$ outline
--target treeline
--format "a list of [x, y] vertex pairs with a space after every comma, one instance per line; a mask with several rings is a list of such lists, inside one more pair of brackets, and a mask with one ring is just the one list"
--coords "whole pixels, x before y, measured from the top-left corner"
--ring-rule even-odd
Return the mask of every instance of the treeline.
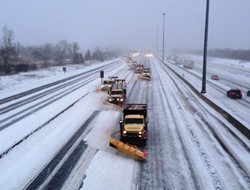
[[[230, 59], [236, 59], [244, 61], [250, 61], [250, 50], [241, 50], [223, 49], [210, 49], [212, 50], [208, 50], [207, 55], [211, 57], [225, 58]], [[203, 50], [193, 50], [188, 52], [188, 53], [192, 53], [198, 55], [203, 55]]]
[[74, 64], [83, 64], [87, 61], [92, 60], [103, 61], [107, 59], [110, 59], [116, 56], [114, 51], [102, 51], [98, 48], [93, 51], [87, 50], [85, 54], [80, 53], [80, 48], [77, 42], [70, 43], [65, 40], [62, 40], [55, 44], [47, 43], [37, 46], [24, 46], [19, 43], [14, 41], [14, 32], [6, 26], [2, 30], [3, 37], [0, 40], [0, 74], [5, 74], [22, 72], [26, 72], [30, 70], [35, 70], [38, 68], [43, 68], [51, 66], [59, 65]]

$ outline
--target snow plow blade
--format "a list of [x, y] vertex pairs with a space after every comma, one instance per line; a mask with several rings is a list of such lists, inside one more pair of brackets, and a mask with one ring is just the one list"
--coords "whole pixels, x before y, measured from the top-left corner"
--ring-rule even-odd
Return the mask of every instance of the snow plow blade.
[[108, 105], [116, 107], [119, 109], [123, 109], [124, 108], [124, 104], [117, 104], [111, 103], [106, 100], [104, 100], [103, 103], [104, 105]]
[[151, 78], [152, 77], [139, 76], [138, 75], [138, 79], [143, 80], [149, 80], [150, 82]]
[[111, 138], [110, 139], [110, 146], [125, 153], [130, 155], [139, 160], [144, 161], [145, 161], [147, 156], [147, 152], [143, 152], [138, 149], [135, 147], [131, 145], [127, 144], [124, 143], [118, 140]]

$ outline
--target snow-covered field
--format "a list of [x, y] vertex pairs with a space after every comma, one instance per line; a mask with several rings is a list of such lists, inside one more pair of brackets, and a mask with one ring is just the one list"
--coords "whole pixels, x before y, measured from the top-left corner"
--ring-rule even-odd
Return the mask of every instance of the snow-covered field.
[[[81, 184], [81, 190], [104, 189], [185, 189], [248, 189], [250, 185], [249, 177], [250, 173], [250, 157], [249, 152], [250, 142], [215, 111], [205, 104], [186, 87], [172, 74], [168, 76], [163, 70], [163, 66], [154, 58], [137, 58], [142, 62], [146, 59], [152, 70], [152, 82], [134, 81], [137, 77], [132, 75], [124, 59], [120, 59], [119, 66], [105, 74], [111, 76], [117, 75], [121, 78], [126, 78], [128, 82], [128, 89], [132, 91], [132, 85], [136, 84], [138, 93], [131, 93], [130, 101], [137, 99], [141, 102], [147, 96], [149, 111], [149, 125], [155, 129], [149, 129], [149, 136], [149, 140], [146, 148], [149, 153], [148, 162], [143, 165], [137, 161], [114, 149], [109, 146], [109, 138], [111, 134], [119, 129], [118, 125], [121, 111], [109, 105], [103, 105], [106, 95], [96, 91], [100, 84], [100, 77], [96, 79], [62, 99], [59, 100], [8, 128], [0, 131], [0, 154], [14, 139], [18, 139], [26, 130], [30, 130], [40, 125], [68, 105], [84, 96], [72, 107], [37, 133], [15, 148], [7, 155], [0, 159], [0, 189], [22, 189], [45, 165], [94, 111], [101, 111], [96, 117], [82, 137], [89, 147], [90, 157], [94, 156], [84, 167], [84, 176], [70, 176]], [[10, 76], [1, 77], [0, 84], [0, 99], [21, 92], [89, 70], [109, 63], [105, 62], [88, 66], [75, 65], [67, 66], [67, 71], [64, 75], [61, 67], [54, 67], [47, 70], [42, 70]], [[249, 87], [250, 63], [213, 58], [210, 65], [221, 65], [223, 69], [228, 67], [240, 69], [249, 73], [245, 76], [241, 75], [244, 85]], [[209, 85], [207, 96], [222, 106], [228, 105], [228, 102], [233, 100], [225, 98], [225, 94], [211, 93]], [[193, 58], [197, 64], [193, 73], [199, 73], [202, 61], [201, 57], [186, 55], [186, 59]], [[249, 124], [249, 112], [243, 110], [238, 118], [245, 118], [245, 124]], [[201, 89], [199, 84], [185, 73], [185, 77], [192, 82], [196, 88]], [[222, 72], [218, 75], [225, 78], [237, 75], [228, 74], [229, 70]], [[219, 80], [222, 89], [228, 89], [228, 81]], [[76, 185], [69, 182], [63, 188], [70, 189]], [[208, 69], [208, 73], [214, 73], [215, 66]], [[196, 105], [201, 112], [192, 112]], [[181, 94], [172, 80], [177, 83], [182, 92]], [[234, 137], [235, 134], [240, 137], [241, 141]], [[230, 129], [222, 127], [226, 124]], [[148, 95], [141, 91], [148, 91]], [[234, 136], [229, 130], [233, 130]], [[232, 111], [237, 111], [237, 107]], [[182, 73], [183, 69], [178, 71]]]

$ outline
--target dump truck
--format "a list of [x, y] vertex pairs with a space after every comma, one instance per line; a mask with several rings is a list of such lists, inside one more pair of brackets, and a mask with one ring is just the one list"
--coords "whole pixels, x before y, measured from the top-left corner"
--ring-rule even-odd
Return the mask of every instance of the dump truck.
[[115, 81], [115, 79], [119, 78], [116, 76], [112, 76], [111, 78], [111, 75], [108, 79], [104, 80], [103, 81], [101, 87], [101, 91], [106, 91], [106, 92], [110, 91]]
[[120, 121], [121, 142], [132, 144], [135, 145], [145, 145], [147, 140], [147, 126], [148, 122], [147, 113], [147, 104], [127, 104], [125, 109], [123, 109], [122, 119]]
[[144, 68], [142, 73], [138, 76], [140, 79], [151, 80], [151, 75], [150, 68]]
[[127, 85], [125, 79], [118, 79], [118, 78], [114, 80], [114, 85], [113, 83], [112, 89], [122, 89], [125, 96], [126, 96], [126, 89]]
[[101, 86], [101, 91], [109, 91], [112, 87], [114, 81], [110, 79], [106, 80], [104, 80]]
[[142, 64], [137, 64], [135, 68], [135, 73], [142, 73], [143, 69], [144, 68]]
[[114, 104], [121, 106], [123, 106], [125, 104], [126, 98], [126, 83], [125, 79], [114, 79], [114, 83], [113, 83], [112, 87], [108, 93], [108, 102]]
[[109, 91], [108, 100], [108, 102], [114, 104], [122, 106], [124, 105], [126, 98], [126, 94], [125, 94], [123, 89], [119, 89], [113, 88]]

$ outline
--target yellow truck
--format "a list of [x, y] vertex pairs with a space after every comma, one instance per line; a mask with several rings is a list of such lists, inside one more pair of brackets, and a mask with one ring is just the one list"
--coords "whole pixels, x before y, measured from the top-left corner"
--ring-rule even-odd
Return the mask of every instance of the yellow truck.
[[139, 79], [148, 80], [150, 81], [151, 79], [151, 75], [150, 68], [144, 68], [142, 72], [138, 77]]
[[121, 141], [127, 143], [137, 145], [142, 145], [142, 146], [146, 145], [147, 137], [147, 127], [148, 123], [147, 112], [147, 104], [127, 104], [125, 109], [123, 109], [123, 113], [122, 118], [120, 121], [120, 123]]
[[108, 80], [104, 80], [101, 86], [101, 91], [107, 91], [107, 92], [111, 90], [109, 89], [111, 89], [114, 82], [113, 80], [109, 79]]
[[115, 79], [113, 84], [109, 92], [108, 93], [108, 102], [114, 104], [121, 106], [125, 106], [124, 105], [126, 101], [126, 83], [125, 79]]

